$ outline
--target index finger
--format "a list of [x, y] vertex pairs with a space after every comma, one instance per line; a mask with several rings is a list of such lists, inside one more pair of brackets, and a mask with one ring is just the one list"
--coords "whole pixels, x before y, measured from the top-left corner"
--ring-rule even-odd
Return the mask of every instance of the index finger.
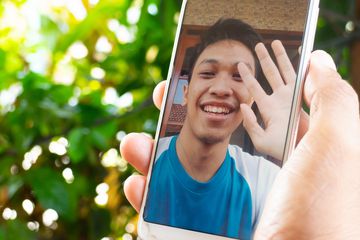
[[130, 133], [122, 139], [120, 146], [120, 151], [122, 156], [134, 167], [142, 174], [146, 175], [148, 172], [149, 165], [152, 152], [153, 144], [153, 139], [152, 139], [144, 134], [136, 133]]
[[257, 80], [252, 74], [248, 68], [244, 63], [239, 63], [238, 66], [238, 70], [241, 77], [246, 87], [258, 105], [262, 105], [266, 99], [267, 95]]
[[153, 100], [155, 105], [159, 110], [161, 107], [161, 106], [164, 94], [166, 83], [166, 81], [160, 81], [162, 82], [158, 83], [153, 92]]

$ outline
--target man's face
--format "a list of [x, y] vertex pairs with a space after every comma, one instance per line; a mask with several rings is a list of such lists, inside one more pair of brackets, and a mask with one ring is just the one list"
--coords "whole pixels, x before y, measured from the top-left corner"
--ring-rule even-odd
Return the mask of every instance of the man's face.
[[245, 63], [254, 74], [255, 72], [255, 61], [251, 52], [245, 45], [240, 42], [232, 40], [223, 40], [208, 46], [201, 54], [196, 61], [189, 86], [184, 88], [184, 102], [187, 107], [187, 114], [186, 121], [195, 137], [206, 143], [211, 144], [224, 141], [225, 140], [229, 141], [231, 135], [243, 120], [240, 108], [240, 103], [252, 104], [252, 99], [241, 78], [238, 72], [237, 66], [239, 62]]

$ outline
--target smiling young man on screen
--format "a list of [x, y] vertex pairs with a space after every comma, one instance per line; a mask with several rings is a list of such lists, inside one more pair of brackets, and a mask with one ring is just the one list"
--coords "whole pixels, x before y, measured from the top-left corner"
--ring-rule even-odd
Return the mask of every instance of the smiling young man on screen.
[[[179, 135], [160, 139], [158, 145], [143, 218], [150, 222], [235, 238], [250, 239], [262, 211], [266, 196], [280, 168], [263, 158], [246, 153], [238, 146], [229, 144], [232, 133], [243, 123], [258, 150], [277, 159], [281, 159], [290, 109], [295, 73], [283, 47], [279, 41], [273, 42], [272, 47], [278, 62], [279, 70], [275, 65], [261, 41], [261, 38], [251, 26], [239, 20], [231, 19], [221, 19], [207, 30], [196, 47], [190, 63], [191, 69], [188, 86], [184, 88], [184, 103], [187, 108], [186, 118]], [[251, 108], [255, 99], [266, 128], [260, 127]], [[268, 96], [263, 89], [269, 82], [273, 92]], [[259, 77], [261, 68], [268, 82]], [[282, 73], [288, 74], [282, 78]]]

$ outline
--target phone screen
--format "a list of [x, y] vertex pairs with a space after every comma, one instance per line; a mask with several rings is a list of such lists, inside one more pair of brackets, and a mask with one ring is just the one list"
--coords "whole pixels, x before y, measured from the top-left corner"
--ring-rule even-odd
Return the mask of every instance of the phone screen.
[[296, 77], [309, 4], [309, 0], [274, 0], [268, 1], [234, 0], [219, 1], [215, 0], [188, 0], [183, 16], [164, 109], [158, 140], [143, 212], [143, 219], [147, 222], [231, 238], [250, 239], [261, 215], [267, 194], [281, 166]]

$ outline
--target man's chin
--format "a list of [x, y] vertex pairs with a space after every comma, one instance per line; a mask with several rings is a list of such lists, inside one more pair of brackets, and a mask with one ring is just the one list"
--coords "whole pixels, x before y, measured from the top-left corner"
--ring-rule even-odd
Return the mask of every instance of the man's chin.
[[224, 142], [225, 141], [229, 138], [227, 137], [216, 135], [202, 135], [204, 136], [200, 136], [199, 138], [201, 142], [208, 145], [212, 145]]

